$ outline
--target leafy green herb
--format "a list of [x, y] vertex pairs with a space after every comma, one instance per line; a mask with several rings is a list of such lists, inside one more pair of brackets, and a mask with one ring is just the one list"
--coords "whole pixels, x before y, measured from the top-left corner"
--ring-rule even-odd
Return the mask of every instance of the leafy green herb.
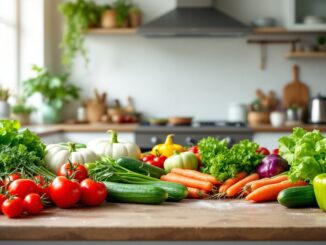
[[26, 177], [32, 177], [36, 174], [41, 174], [49, 180], [55, 176], [47, 170], [44, 163], [45, 151], [45, 145], [41, 141], [39, 137], [27, 129], [19, 131], [20, 125], [18, 121], [8, 120], [1, 120], [0, 123], [0, 176], [5, 176], [10, 174], [14, 172], [19, 172], [25, 174]]
[[235, 144], [230, 148], [227, 147], [227, 143], [225, 140], [219, 141], [212, 137], [208, 137], [200, 141], [198, 145], [203, 165], [202, 171], [210, 174], [216, 177], [219, 181], [223, 181], [227, 179], [235, 176], [238, 172], [244, 171], [249, 174], [254, 171], [261, 161], [264, 156], [256, 152], [258, 148], [257, 144], [249, 140], [242, 140], [239, 144]]
[[279, 138], [279, 150], [280, 154], [283, 158], [287, 160], [290, 165], [290, 169], [288, 174], [290, 181], [296, 181], [301, 179], [307, 181], [312, 182], [315, 176], [321, 173], [326, 173], [326, 138], [317, 130], [313, 130], [312, 132], [308, 132], [301, 128], [294, 128], [292, 133], [290, 136]]
[[116, 18], [117, 26], [120, 27], [124, 27], [125, 24], [129, 16], [129, 11], [132, 6], [130, 2], [131, 1], [125, 0], [117, 0], [113, 5], [114, 10], [115, 8], [116, 14]]
[[119, 165], [111, 158], [104, 158], [94, 163], [90, 163], [86, 164], [88, 171], [89, 176], [96, 181], [100, 182], [107, 181], [123, 183], [135, 184], [139, 184], [150, 183], [159, 180], [152, 177], [143, 175], [129, 170]]

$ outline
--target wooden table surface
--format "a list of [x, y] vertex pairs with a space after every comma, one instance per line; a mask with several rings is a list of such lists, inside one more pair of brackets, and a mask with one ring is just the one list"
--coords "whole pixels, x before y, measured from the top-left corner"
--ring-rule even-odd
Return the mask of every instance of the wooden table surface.
[[179, 203], [166, 203], [157, 206], [109, 203], [97, 208], [81, 208], [67, 209], [49, 208], [44, 211], [42, 215], [17, 219], [8, 219], [4, 216], [0, 216], [0, 240], [135, 240], [239, 240], [326, 240], [326, 214], [318, 209], [287, 209], [276, 203], [254, 204], [242, 201], [186, 200]]

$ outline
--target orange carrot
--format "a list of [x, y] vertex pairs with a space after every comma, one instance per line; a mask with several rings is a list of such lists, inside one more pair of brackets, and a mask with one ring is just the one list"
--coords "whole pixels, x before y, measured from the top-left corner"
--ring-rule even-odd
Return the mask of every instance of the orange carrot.
[[252, 182], [247, 184], [245, 188], [249, 190], [249, 191], [253, 191], [261, 187], [266, 185], [275, 184], [283, 181], [288, 180], [288, 176], [286, 175], [283, 175], [272, 178], [266, 178], [255, 181]]
[[169, 173], [169, 174], [161, 176], [161, 180], [179, 183], [185, 185], [186, 187], [190, 187], [197, 188], [207, 191], [211, 191], [213, 187], [213, 184], [209, 182], [205, 181], [202, 181], [190, 178], [177, 174], [173, 173]]
[[246, 183], [250, 182], [254, 180], [258, 180], [259, 179], [259, 175], [256, 173], [254, 173], [244, 178], [228, 188], [226, 192], [226, 196], [229, 197], [233, 197], [240, 193], [242, 190], [242, 189], [246, 184]]
[[233, 185], [242, 179], [246, 177], [247, 174], [245, 172], [242, 172], [238, 173], [235, 177], [227, 179], [220, 187], [219, 190], [220, 193], [225, 193], [229, 187]]
[[173, 173], [174, 173], [187, 177], [199, 180], [206, 181], [210, 182], [215, 185], [218, 184], [220, 184], [218, 180], [215, 177], [208, 174], [205, 174], [195, 170], [184, 169], [178, 168], [174, 168], [170, 171]]
[[200, 199], [208, 196], [206, 192], [200, 189], [191, 187], [187, 187], [188, 191], [188, 195], [187, 198], [196, 199]]
[[305, 181], [301, 180], [294, 183], [289, 182], [289, 180], [286, 180], [281, 182], [264, 186], [259, 188], [247, 195], [245, 199], [249, 201], [258, 202], [274, 201], [277, 200], [278, 193], [285, 189], [292, 187], [299, 186], [303, 186], [308, 184]]

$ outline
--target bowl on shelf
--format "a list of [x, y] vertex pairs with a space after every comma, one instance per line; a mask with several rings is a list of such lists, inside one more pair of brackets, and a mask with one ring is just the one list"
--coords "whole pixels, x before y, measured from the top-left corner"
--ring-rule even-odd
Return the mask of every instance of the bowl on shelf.
[[168, 118], [150, 118], [149, 121], [150, 124], [156, 126], [164, 126], [169, 122]]
[[254, 126], [265, 125], [270, 123], [270, 117], [269, 112], [263, 111], [250, 111], [248, 114], [248, 121], [249, 125]]
[[169, 120], [169, 124], [175, 126], [188, 126], [192, 124], [192, 119], [194, 118], [190, 117], [171, 117], [167, 120]]

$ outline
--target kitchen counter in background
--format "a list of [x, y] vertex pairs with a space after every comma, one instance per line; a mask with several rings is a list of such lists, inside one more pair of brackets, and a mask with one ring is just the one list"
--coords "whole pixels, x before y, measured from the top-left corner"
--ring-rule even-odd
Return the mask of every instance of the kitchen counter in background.
[[22, 219], [8, 219], [4, 216], [0, 217], [0, 240], [7, 240], [112, 240], [134, 241], [139, 240], [164, 241], [168, 240], [175, 241], [198, 241], [221, 240], [244, 241], [253, 240], [278, 241], [282, 240], [311, 241], [317, 241], [326, 240], [326, 215], [320, 209], [288, 209], [276, 203], [253, 204], [245, 201], [227, 200], [185, 200], [179, 203], [168, 202], [161, 205], [143, 205], [110, 203], [94, 208], [83, 207], [70, 209], [48, 208], [39, 216], [29, 216]]
[[[108, 137], [106, 131], [110, 129], [119, 132], [119, 138], [135, 142], [136, 141], [135, 132], [139, 125], [137, 124], [102, 124], [67, 124], [45, 125], [34, 125], [26, 126], [39, 135], [46, 144], [61, 142], [69, 142], [67, 141], [75, 142], [86, 143], [93, 139]], [[262, 146], [272, 149], [278, 147], [278, 138], [291, 134], [292, 127], [288, 126], [280, 127], [274, 127], [267, 125], [263, 125], [250, 128], [234, 128], [234, 138], [238, 131], [239, 135], [243, 131], [252, 131], [253, 136], [253, 140]], [[308, 130], [318, 129], [322, 132], [326, 132], [326, 125], [310, 125], [306, 124], [300, 126]], [[185, 130], [190, 133], [192, 128], [182, 127]], [[166, 134], [168, 130], [162, 134]]]
[[[64, 132], [105, 132], [110, 129], [110, 130], [114, 130], [120, 132], [125, 132], [134, 133], [139, 124], [107, 124], [101, 123], [99, 124], [66, 124], [44, 125], [33, 125], [23, 126], [30, 129], [41, 136], [55, 133]], [[303, 125], [291, 126], [273, 127], [270, 125], [265, 125], [250, 127], [255, 133], [262, 132], [267, 133], [274, 132], [278, 133], [287, 132], [291, 132], [293, 127], [301, 127], [307, 130], [311, 130], [316, 129], [320, 130], [322, 132], [326, 132], [326, 125], [321, 125], [301, 124]]]

